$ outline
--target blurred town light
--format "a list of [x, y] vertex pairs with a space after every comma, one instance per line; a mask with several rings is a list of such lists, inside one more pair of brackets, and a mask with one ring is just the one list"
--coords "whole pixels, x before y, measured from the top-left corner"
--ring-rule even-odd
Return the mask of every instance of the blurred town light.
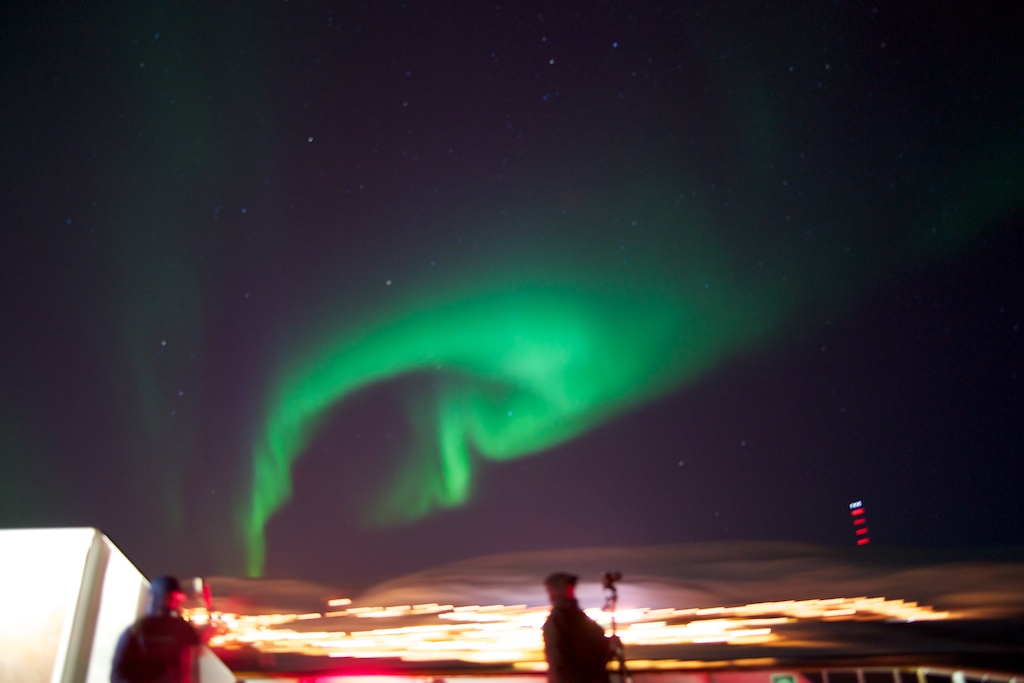
[[[501, 664], [520, 670], [544, 670], [544, 659], [541, 627], [550, 609], [546, 606], [508, 605], [447, 605], [429, 604], [366, 607], [355, 606], [318, 613], [245, 615], [206, 611], [203, 607], [187, 611], [186, 617], [198, 623], [213, 622], [220, 631], [211, 641], [212, 647], [227, 651], [248, 646], [267, 654], [295, 654], [359, 660], [392, 659], [410, 662], [461, 662], [492, 665]], [[671, 645], [719, 643], [731, 645], [767, 643], [784, 648], [788, 643], [777, 627], [800, 622], [848, 621], [918, 621], [948, 619], [951, 614], [903, 600], [864, 597], [794, 600], [705, 608], [626, 608], [615, 613], [619, 636], [626, 646]], [[607, 627], [612, 616], [600, 610], [586, 612]], [[660, 668], [659, 662], [632, 660], [632, 668]], [[351, 605], [349, 598], [329, 600], [328, 607]]]

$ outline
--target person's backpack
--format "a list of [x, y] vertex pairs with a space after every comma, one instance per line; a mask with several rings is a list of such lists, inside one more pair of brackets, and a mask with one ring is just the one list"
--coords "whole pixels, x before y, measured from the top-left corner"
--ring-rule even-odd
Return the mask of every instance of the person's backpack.
[[577, 625], [576, 631], [579, 636], [576, 647], [578, 661], [586, 663], [588, 670], [595, 672], [603, 671], [612, 657], [613, 651], [602, 627], [580, 610], [578, 614], [579, 623]]
[[190, 660], [191, 648], [196, 642], [195, 635], [187, 625], [184, 629], [180, 626], [186, 622], [157, 617], [147, 617], [138, 622], [124, 633], [124, 641], [119, 647], [114, 663], [111, 680], [120, 683], [179, 683], [182, 675], [182, 665], [187, 666]]

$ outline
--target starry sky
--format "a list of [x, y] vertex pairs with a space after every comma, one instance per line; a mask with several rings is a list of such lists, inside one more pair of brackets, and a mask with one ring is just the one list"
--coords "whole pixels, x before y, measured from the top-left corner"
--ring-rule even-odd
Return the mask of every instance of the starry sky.
[[864, 501], [873, 547], [1004, 547], [1024, 544], [1024, 378], [1024, 232], [1024, 101], [1020, 6], [950, 2], [592, 2], [305, 2], [284, 0], [183, 9], [169, 3], [14, 3], [0, 14], [2, 149], [0, 260], [0, 527], [98, 526], [147, 574], [268, 576], [362, 583], [484, 554], [587, 546], [763, 540], [854, 546], [849, 503]]

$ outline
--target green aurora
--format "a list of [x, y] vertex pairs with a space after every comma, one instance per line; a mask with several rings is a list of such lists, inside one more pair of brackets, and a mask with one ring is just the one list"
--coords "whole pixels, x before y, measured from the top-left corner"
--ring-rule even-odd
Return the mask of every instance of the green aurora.
[[[1019, 135], [1001, 146], [976, 142], [940, 196], [926, 178], [914, 183], [923, 200], [891, 205], [881, 185], [867, 203], [838, 182], [803, 200], [810, 206], [798, 232], [788, 231], [787, 218], [763, 214], [782, 187], [753, 178], [739, 213], [697, 201], [686, 206], [667, 178], [661, 187], [637, 183], [613, 198], [603, 191], [604, 203], [570, 215], [552, 210], [549, 228], [526, 247], [505, 245], [503, 266], [485, 278], [468, 265], [444, 283], [416, 282], [406, 300], [332, 327], [330, 321], [311, 333], [305, 350], [289, 349], [266, 403], [265, 423], [254, 438], [251, 491], [236, 504], [236, 523], [246, 546], [249, 574], [261, 576], [266, 556], [265, 526], [292, 495], [292, 468], [333, 411], [358, 392], [402, 377], [430, 373], [432, 391], [403, 397], [417, 442], [409, 447], [400, 474], [361, 517], [365, 525], [411, 522], [435, 510], [463, 505], [472, 495], [474, 468], [480, 459], [498, 461], [534, 454], [561, 444], [644, 404], [678, 390], [752, 348], [783, 343], [809, 322], [835, 318], [873, 288], [927, 262], [952, 258], [1020, 208]], [[334, 302], [325, 319], [353, 316], [352, 306]], [[616, 260], [622, 239], [629, 241], [630, 264]], [[620, 217], [615, 229], [608, 224], [611, 215]]]
[[[320, 345], [284, 371], [267, 410], [267, 424], [255, 450], [253, 495], [238, 510], [249, 552], [249, 573], [260, 575], [265, 557], [264, 526], [291, 495], [291, 470], [331, 410], [366, 387], [419, 373], [430, 373], [432, 392], [405, 396], [409, 423], [417, 436], [398, 477], [363, 516], [363, 523], [375, 525], [409, 522], [436, 510], [464, 504], [471, 494], [475, 463], [481, 459], [501, 461], [536, 453], [565, 442], [622, 413], [678, 388], [764, 335], [783, 311], [784, 299], [776, 293], [742, 294], [756, 289], [728, 275], [727, 261], [691, 237], [689, 245], [661, 243], [659, 248], [636, 249], [629, 267], [607, 259], [605, 269], [577, 252], [561, 271], [553, 261], [509, 276], [493, 276], [493, 283], [450, 283], [446, 292], [427, 291], [384, 314], [315, 337]], [[658, 245], [663, 235], [649, 235], [645, 242]], [[690, 252], [688, 258], [679, 258], [678, 250]]]
[[[110, 534], [145, 574], [325, 573], [350, 549], [375, 564], [377, 548], [416, 540], [445, 525], [489, 535], [494, 501], [530, 486], [553, 451], [603, 427], [628, 443], [632, 415], [738, 370], [805, 361], [800, 348], [875, 319], [866, 307], [912, 300], [975, 354], [961, 359], [952, 341], [876, 337], [878, 355], [896, 343], [920, 344], [922, 364], [945, 352], [906, 394], [929, 391], [937, 423], [974, 400], [967, 391], [945, 396], [943, 381], [979, 369], [979, 406], [1017, 399], [1017, 361], [988, 350], [1019, 347], [1019, 296], [998, 290], [1014, 273], [986, 272], [970, 316], [958, 316], [930, 287], [958, 288], [966, 265], [989, 264], [1006, 235], [1017, 250], [1024, 199], [1024, 102], [1009, 69], [1019, 41], [1003, 11], [923, 6], [905, 13], [855, 5], [796, 5], [780, 12], [739, 14], [717, 4], [605, 6], [580, 20], [573, 12], [516, 13], [495, 5], [455, 12], [400, 3], [330, 8], [283, 3], [272, 7], [35, 7], [9, 22], [5, 85], [7, 225], [4, 235], [4, 383], [0, 395], [0, 509], [6, 526], [95, 526]], [[983, 413], [976, 431], [990, 441], [955, 443], [916, 503], [975, 460], [979, 471], [1012, 458], [1016, 421]], [[909, 441], [872, 454], [916, 474], [932, 456], [924, 418], [904, 431]], [[661, 494], [714, 493], [687, 468], [674, 468]], [[762, 406], [707, 405], [708, 424], [735, 432], [733, 415]], [[322, 530], [336, 533], [320, 567], [296, 549]], [[725, 448], [704, 454], [719, 476], [731, 474]], [[861, 347], [822, 363], [839, 375]], [[672, 435], [705, 418], [704, 412], [677, 416]], [[512, 460], [537, 456], [504, 487]], [[865, 402], [886, 384], [863, 374]], [[975, 493], [1008, 478], [972, 478]], [[841, 465], [820, 454], [833, 484]], [[996, 334], [1014, 316], [1012, 344]], [[663, 452], [685, 451], [690, 432]], [[636, 457], [657, 478], [661, 463]], [[978, 282], [963, 281], [961, 306]], [[817, 380], [812, 358], [803, 385]]]
[[[619, 251], [597, 231], [590, 241], [599, 245], [562, 263], [539, 253], [572, 254], [571, 244], [585, 244], [579, 233], [562, 224], [552, 231], [558, 235], [535, 256], [516, 259], [529, 265], [490, 276], [490, 281], [414, 287], [417, 296], [346, 325], [310, 336], [316, 344], [304, 353], [292, 351], [267, 404], [265, 425], [255, 440], [252, 494], [237, 507], [237, 519], [246, 542], [250, 575], [261, 575], [265, 563], [265, 524], [292, 496], [292, 467], [331, 414], [358, 391], [403, 377], [430, 373], [432, 390], [403, 397], [417, 441], [408, 445], [400, 473], [361, 520], [370, 526], [411, 522], [435, 510], [463, 505], [471, 496], [475, 461], [501, 461], [540, 453], [708, 374], [729, 358], [783, 336], [816, 314], [831, 315], [911, 264], [946, 257], [964, 249], [972, 238], [996, 225], [1019, 201], [1013, 189], [1016, 171], [998, 164], [984, 173], [976, 166], [958, 193], [932, 209], [910, 229], [880, 237], [863, 232], [856, 214], [836, 226], [834, 238], [816, 251], [777, 249], [774, 260], [751, 262], [749, 245], [734, 246], [729, 255], [709, 241], [711, 221], [699, 212], [677, 208], [648, 210], [640, 223], [664, 227], [634, 230], [631, 261], [614, 262], [600, 253]], [[849, 255], [861, 252], [872, 254], [862, 263]], [[690, 225], [689, 229], [665, 229], [665, 225]]]

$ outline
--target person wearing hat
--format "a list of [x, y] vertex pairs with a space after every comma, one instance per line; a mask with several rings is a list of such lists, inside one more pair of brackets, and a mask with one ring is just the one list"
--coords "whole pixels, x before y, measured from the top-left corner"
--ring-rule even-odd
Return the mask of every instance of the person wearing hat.
[[186, 597], [175, 577], [165, 576], [156, 579], [151, 583], [147, 613], [123, 633], [116, 648], [111, 674], [111, 683], [137, 683], [148, 682], [173, 683], [190, 683], [193, 679], [193, 666], [195, 649], [201, 642], [200, 636], [187, 621], [182, 618], [179, 610]]
[[545, 656], [548, 664], [548, 683], [609, 683], [607, 664], [614, 653], [613, 644], [605, 635], [602, 627], [584, 613], [579, 606], [575, 593], [578, 576], [569, 573], [557, 572], [548, 576], [544, 582], [552, 607], [551, 611], [543, 627]]

